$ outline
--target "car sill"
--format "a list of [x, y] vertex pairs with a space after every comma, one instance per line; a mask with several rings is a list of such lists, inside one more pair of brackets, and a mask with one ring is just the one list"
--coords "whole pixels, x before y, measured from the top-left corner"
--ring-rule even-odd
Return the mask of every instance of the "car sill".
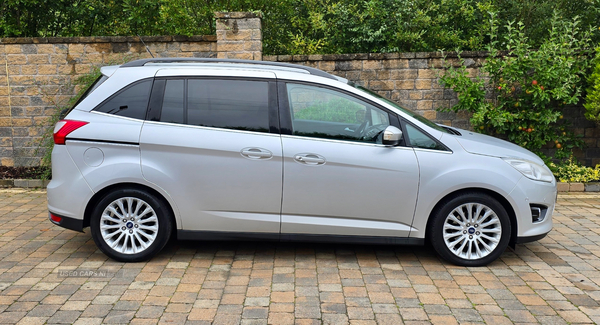
[[216, 241], [241, 240], [295, 242], [341, 243], [362, 244], [406, 245], [424, 245], [425, 240], [421, 238], [395, 237], [383, 236], [356, 236], [299, 234], [284, 234], [262, 233], [223, 232], [215, 231], [178, 230], [177, 235], [179, 240], [199, 240]]

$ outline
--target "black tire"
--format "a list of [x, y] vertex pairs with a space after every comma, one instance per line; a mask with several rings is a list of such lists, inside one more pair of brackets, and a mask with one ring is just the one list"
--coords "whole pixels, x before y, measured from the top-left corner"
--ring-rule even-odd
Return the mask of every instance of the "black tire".
[[[432, 245], [438, 254], [444, 259], [456, 265], [473, 267], [478, 266], [484, 266], [496, 260], [505, 250], [509, 243], [511, 235], [511, 224], [510, 219], [504, 207], [494, 198], [486, 194], [478, 192], [467, 192], [454, 197], [443, 203], [432, 215], [433, 219], [428, 230], [428, 235]], [[463, 221], [458, 212], [454, 212], [455, 219], [450, 218], [450, 213], [460, 207], [462, 212], [466, 214], [468, 210], [465, 204], [473, 203], [490, 209], [497, 217], [496, 222], [493, 216], [483, 219], [482, 226], [492, 222], [491, 226], [481, 227], [477, 224], [469, 224], [467, 218], [462, 225], [453, 220]], [[500, 239], [492, 250], [487, 250], [483, 243], [490, 244], [489, 237], [484, 237], [484, 232], [492, 236], [498, 236], [494, 240]], [[444, 237], [444, 226], [448, 217], [450, 226], [460, 227], [464, 230], [446, 229], [450, 244], [446, 244]], [[499, 236], [489, 231], [495, 231], [499, 228], [502, 232]], [[477, 258], [477, 248], [481, 249], [481, 258]], [[462, 249], [462, 239], [468, 244]], [[469, 253], [469, 247], [472, 247], [469, 258], [465, 258]], [[450, 249], [449, 245], [457, 252], [456, 254]], [[458, 254], [467, 255], [463, 257]], [[484, 216], [480, 212], [479, 216]]]
[[[100, 250], [109, 257], [120, 262], [138, 262], [148, 260], [161, 251], [168, 241], [171, 235], [173, 225], [171, 212], [166, 203], [158, 197], [143, 190], [137, 189], [126, 188], [112, 191], [105, 195], [97, 204], [92, 213], [90, 221], [90, 225], [92, 237]], [[152, 221], [138, 224], [133, 222], [125, 222], [124, 220], [122, 225], [115, 222], [107, 221], [106, 218], [102, 221], [102, 214], [109, 205], [117, 200], [127, 198], [134, 198], [143, 201], [143, 203], [135, 203], [141, 206], [140, 210], [145, 208], [144, 203], [150, 206], [155, 212], [142, 216], [149, 219], [152, 215], [156, 216], [157, 222]], [[150, 245], [137, 252], [122, 252], [111, 247], [104, 238], [100, 228], [101, 222], [106, 225], [113, 226], [119, 225], [115, 231], [114, 242], [123, 243], [123, 239], [119, 241], [115, 239], [122, 232], [126, 232], [123, 237], [127, 237], [127, 233], [133, 234], [134, 231], [143, 231], [142, 226], [158, 226], [158, 230], [154, 232], [150, 231], [150, 235], [156, 234], [153, 240], [142, 243], [132, 236], [132, 241], [126, 244], [130, 246], [136, 243]], [[142, 234], [136, 232], [137, 238], [148, 239]], [[117, 206], [117, 211], [122, 213], [128, 211], [121, 211]]]

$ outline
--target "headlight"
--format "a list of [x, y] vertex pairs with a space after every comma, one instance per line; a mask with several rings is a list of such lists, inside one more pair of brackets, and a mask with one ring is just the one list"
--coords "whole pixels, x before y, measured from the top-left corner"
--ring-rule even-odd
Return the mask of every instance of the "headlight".
[[509, 164], [528, 178], [539, 181], [548, 182], [552, 182], [555, 178], [548, 168], [529, 161], [517, 159], [509, 158], [503, 158], [503, 160]]

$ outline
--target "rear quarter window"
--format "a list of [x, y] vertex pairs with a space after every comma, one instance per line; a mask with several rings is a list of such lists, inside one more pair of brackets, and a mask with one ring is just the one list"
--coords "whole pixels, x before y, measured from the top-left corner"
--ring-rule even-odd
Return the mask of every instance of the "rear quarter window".
[[152, 84], [152, 79], [147, 79], [132, 84], [119, 91], [94, 109], [94, 111], [110, 114], [138, 119], [145, 119]]

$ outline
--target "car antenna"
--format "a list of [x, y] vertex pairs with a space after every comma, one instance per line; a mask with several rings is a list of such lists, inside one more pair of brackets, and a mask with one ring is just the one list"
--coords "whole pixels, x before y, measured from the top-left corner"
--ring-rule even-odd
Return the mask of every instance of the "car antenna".
[[148, 47], [139, 34], [137, 35], [138, 37], [145, 47], [147, 52], [151, 55], [152, 58], [154, 58], [154, 56]]

